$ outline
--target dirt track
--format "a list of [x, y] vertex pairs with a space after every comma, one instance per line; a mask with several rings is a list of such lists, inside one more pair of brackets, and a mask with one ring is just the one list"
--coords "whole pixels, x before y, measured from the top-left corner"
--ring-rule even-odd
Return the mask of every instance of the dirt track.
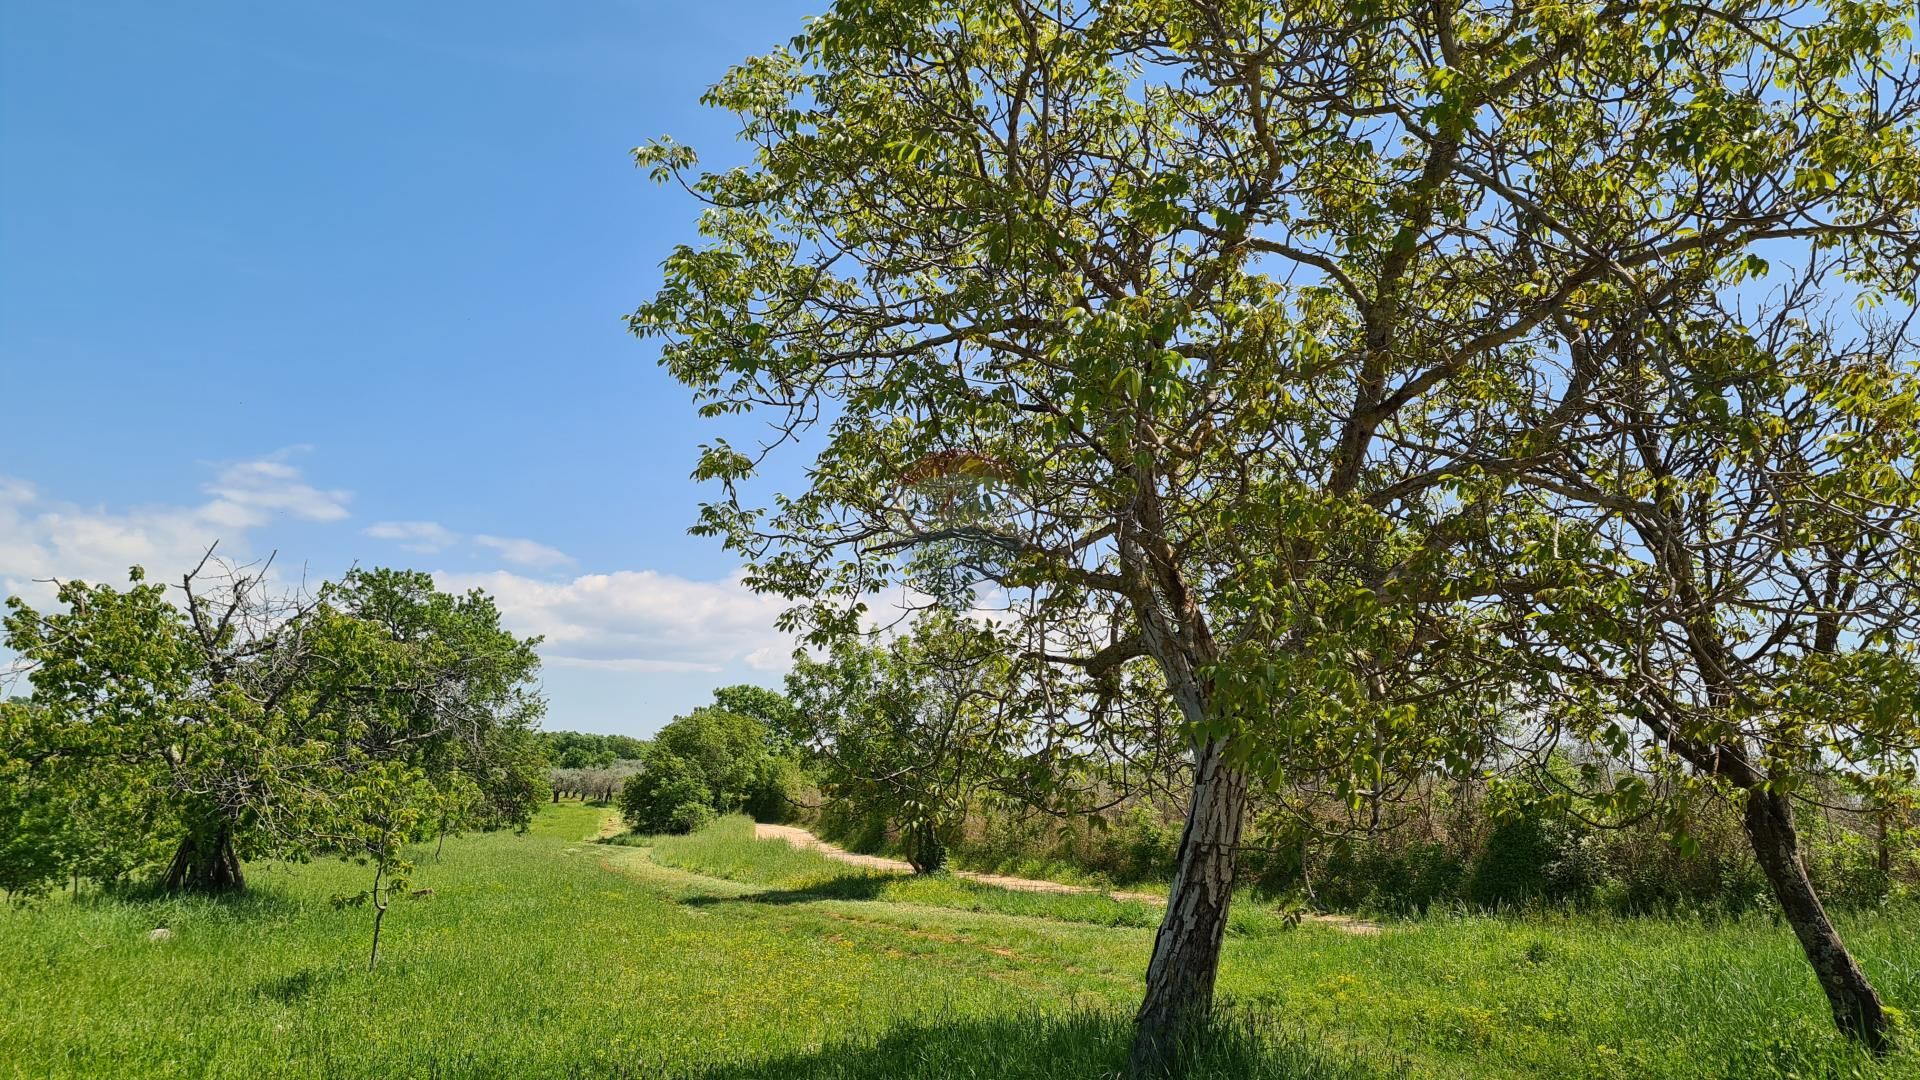
[[[783, 840], [797, 848], [816, 850], [830, 858], [853, 865], [881, 871], [911, 873], [913, 868], [905, 861], [878, 856], [853, 853], [837, 845], [819, 838], [807, 830], [796, 826], [755, 823], [755, 835], [761, 839]], [[1100, 893], [1116, 900], [1158, 904], [1164, 904], [1166, 898], [1149, 893], [1118, 891], [1112, 892], [1048, 881], [966, 871], [955, 871], [956, 877], [1011, 890], [1050, 893]], [[1330, 925], [1345, 932], [1366, 935], [1381, 932], [1378, 925], [1340, 915], [1307, 915], [1307, 920]]]
[[[807, 830], [793, 826], [755, 823], [756, 836], [762, 839], [781, 839], [796, 847], [814, 849], [836, 860], [872, 869], [895, 872], [913, 872], [910, 864], [901, 860], [854, 853], [815, 836]], [[1119, 891], [1111, 892], [1048, 881], [966, 871], [955, 871], [953, 876], [998, 887], [1019, 891], [1051, 893], [1099, 893], [1117, 900], [1160, 904], [1165, 898], [1148, 893]]]

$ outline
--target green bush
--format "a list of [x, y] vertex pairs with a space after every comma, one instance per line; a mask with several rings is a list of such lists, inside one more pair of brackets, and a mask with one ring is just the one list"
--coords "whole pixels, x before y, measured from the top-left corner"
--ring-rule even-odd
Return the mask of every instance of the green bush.
[[1174, 871], [1180, 830], [1177, 824], [1165, 821], [1151, 806], [1136, 804], [1125, 809], [1101, 837], [1095, 850], [1094, 869], [1121, 883], [1170, 879]]
[[807, 777], [790, 755], [781, 752], [767, 725], [759, 719], [704, 706], [664, 726], [639, 758], [639, 772], [627, 778], [620, 791], [620, 809], [630, 828], [643, 833], [685, 833], [712, 821], [719, 814], [745, 811], [760, 821], [788, 821], [807, 785]]
[[1447, 844], [1422, 840], [1391, 847], [1377, 837], [1336, 843], [1321, 864], [1304, 875], [1297, 841], [1280, 843], [1264, 853], [1253, 869], [1255, 887], [1274, 896], [1311, 885], [1313, 899], [1324, 907], [1341, 910], [1369, 910], [1397, 914], [1423, 913], [1434, 905], [1464, 898], [1468, 864]]
[[690, 800], [677, 805], [667, 816], [668, 827], [665, 831], [677, 834], [687, 834], [699, 831], [714, 822], [718, 816], [711, 806], [704, 801]]
[[1866, 835], [1824, 825], [1816, 825], [1802, 832], [1811, 839], [1807, 846], [1812, 856], [1807, 860], [1810, 875], [1826, 902], [1847, 906], [1875, 906], [1888, 898], [1893, 883], [1879, 865], [1879, 851], [1874, 839]]
[[1465, 894], [1477, 905], [1490, 908], [1523, 907], [1539, 902], [1554, 904], [1578, 903], [1587, 899], [1594, 883], [1593, 861], [1582, 853], [1578, 831], [1536, 812], [1501, 820], [1494, 827], [1474, 863]]
[[758, 822], [786, 822], [794, 819], [799, 808], [807, 802], [817, 801], [817, 793], [810, 799], [811, 780], [797, 761], [788, 756], [773, 756], [751, 786], [741, 808]]
[[622, 787], [620, 803], [623, 818], [633, 831], [647, 833], [690, 831], [679, 823], [687, 819], [683, 811], [688, 805], [700, 805], [711, 813], [714, 795], [700, 766], [657, 744], [649, 748], [644, 758], [642, 771], [628, 778]]

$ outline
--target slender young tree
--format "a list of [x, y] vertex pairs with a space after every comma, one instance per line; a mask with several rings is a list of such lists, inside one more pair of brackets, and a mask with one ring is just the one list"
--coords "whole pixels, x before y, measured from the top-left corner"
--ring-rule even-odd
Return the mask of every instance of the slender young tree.
[[[1385, 660], [1413, 656], [1425, 669], [1471, 674], [1470, 655], [1493, 640], [1449, 588], [1450, 552], [1484, 520], [1456, 466], [1503, 449], [1517, 418], [1579, 388], [1559, 326], [1612, 308], [1680, 261], [1718, 267], [1781, 238], [1912, 236], [1914, 85], [1894, 4], [1652, 3], [1189, 3], [1184, 0], [865, 0], [837, 4], [787, 46], [734, 68], [705, 99], [736, 114], [754, 157], [741, 168], [700, 174], [691, 150], [662, 140], [636, 151], [637, 162], [703, 201], [703, 244], [674, 251], [660, 292], [631, 318], [708, 415], [770, 415], [776, 434], [762, 449], [707, 446], [695, 474], [724, 487], [698, 525], [748, 558], [752, 585], [799, 601], [792, 623], [824, 639], [856, 632], [864, 599], [935, 562], [950, 585], [992, 589], [1028, 650], [1100, 676], [1135, 657], [1150, 657], [1184, 720], [1193, 780], [1179, 860], [1139, 1016], [1136, 1069], [1157, 1069], [1210, 1004], [1249, 789], [1302, 760], [1340, 761], [1352, 792], [1376, 788], [1386, 770], [1463, 745]], [[744, 483], [775, 447], [797, 441], [815, 451], [805, 485], [762, 506]]]
[[[1870, 317], [1849, 334], [1815, 323], [1823, 266], [1806, 266], [1781, 291], [1785, 302], [1743, 315], [1705, 297], [1569, 332], [1580, 353], [1606, 361], [1558, 454], [1534, 464], [1536, 497], [1548, 502], [1552, 533], [1516, 528], [1501, 559], [1554, 582], [1519, 599], [1512, 633], [1542, 661], [1537, 689], [1556, 730], [1605, 748], [1621, 759], [1678, 766], [1712, 782], [1735, 798], [1756, 860], [1828, 999], [1837, 1026], [1879, 1052], [1889, 1045], [1891, 1023], [1872, 986], [1841, 940], [1810, 881], [1796, 832], [1794, 804], [1821, 779], [1852, 788], [1872, 805], [1912, 783], [1920, 739], [1920, 358], [1899, 320]], [[1632, 777], [1609, 795], [1623, 812], [1639, 811], [1650, 789]]]

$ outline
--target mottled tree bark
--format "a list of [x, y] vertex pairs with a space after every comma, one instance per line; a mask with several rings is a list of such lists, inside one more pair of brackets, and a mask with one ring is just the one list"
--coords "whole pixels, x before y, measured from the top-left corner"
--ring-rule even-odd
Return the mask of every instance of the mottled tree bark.
[[1791, 805], [1786, 796], [1758, 789], [1749, 789], [1742, 819], [1757, 859], [1830, 1004], [1836, 1025], [1877, 1054], [1886, 1052], [1890, 1044], [1890, 1024], [1881, 1001], [1831, 923], [1809, 879], [1800, 856]]
[[1131, 1068], [1135, 1076], [1155, 1076], [1167, 1072], [1183, 1038], [1204, 1022], [1210, 1009], [1234, 880], [1236, 854], [1245, 815], [1248, 782], [1243, 772], [1224, 761], [1225, 742], [1213, 739], [1198, 750], [1188, 814], [1179, 848], [1180, 856], [1147, 973], [1145, 998], [1137, 1016]]

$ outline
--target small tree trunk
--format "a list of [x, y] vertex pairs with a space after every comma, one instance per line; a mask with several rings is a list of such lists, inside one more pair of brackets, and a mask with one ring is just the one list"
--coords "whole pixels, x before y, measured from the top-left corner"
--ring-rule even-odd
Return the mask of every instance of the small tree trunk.
[[1890, 841], [1889, 820], [1891, 808], [1883, 804], [1878, 804], [1875, 809], [1876, 833], [1876, 864], [1883, 892], [1891, 890], [1893, 884], [1892, 873], [1892, 846]]
[[164, 888], [170, 891], [215, 893], [244, 890], [244, 874], [234, 846], [231, 825], [223, 821], [218, 823], [194, 827], [183, 837], [164, 880]]
[[1212, 740], [1199, 749], [1194, 771], [1194, 784], [1167, 906], [1155, 942], [1146, 978], [1146, 993], [1137, 1017], [1131, 1065], [1134, 1076], [1152, 1076], [1167, 1072], [1182, 1038], [1204, 1021], [1211, 1005], [1234, 879], [1236, 853], [1243, 825], [1247, 793], [1247, 776], [1224, 761], [1225, 742]]
[[1783, 795], [1754, 789], [1747, 791], [1743, 820], [1757, 859], [1830, 1004], [1835, 1023], [1842, 1032], [1864, 1043], [1875, 1055], [1886, 1053], [1890, 1044], [1890, 1024], [1879, 997], [1833, 927], [1801, 862], [1791, 805]]
[[932, 823], [923, 821], [911, 826], [906, 837], [907, 859], [917, 875], [936, 872], [945, 865], [946, 850], [938, 831]]
[[378, 864], [371, 895], [376, 911], [374, 920], [368, 972], [374, 971], [377, 964], [380, 935], [383, 921], [387, 908], [387, 902], [382, 891], [382, 883], [384, 871], [384, 863]]

